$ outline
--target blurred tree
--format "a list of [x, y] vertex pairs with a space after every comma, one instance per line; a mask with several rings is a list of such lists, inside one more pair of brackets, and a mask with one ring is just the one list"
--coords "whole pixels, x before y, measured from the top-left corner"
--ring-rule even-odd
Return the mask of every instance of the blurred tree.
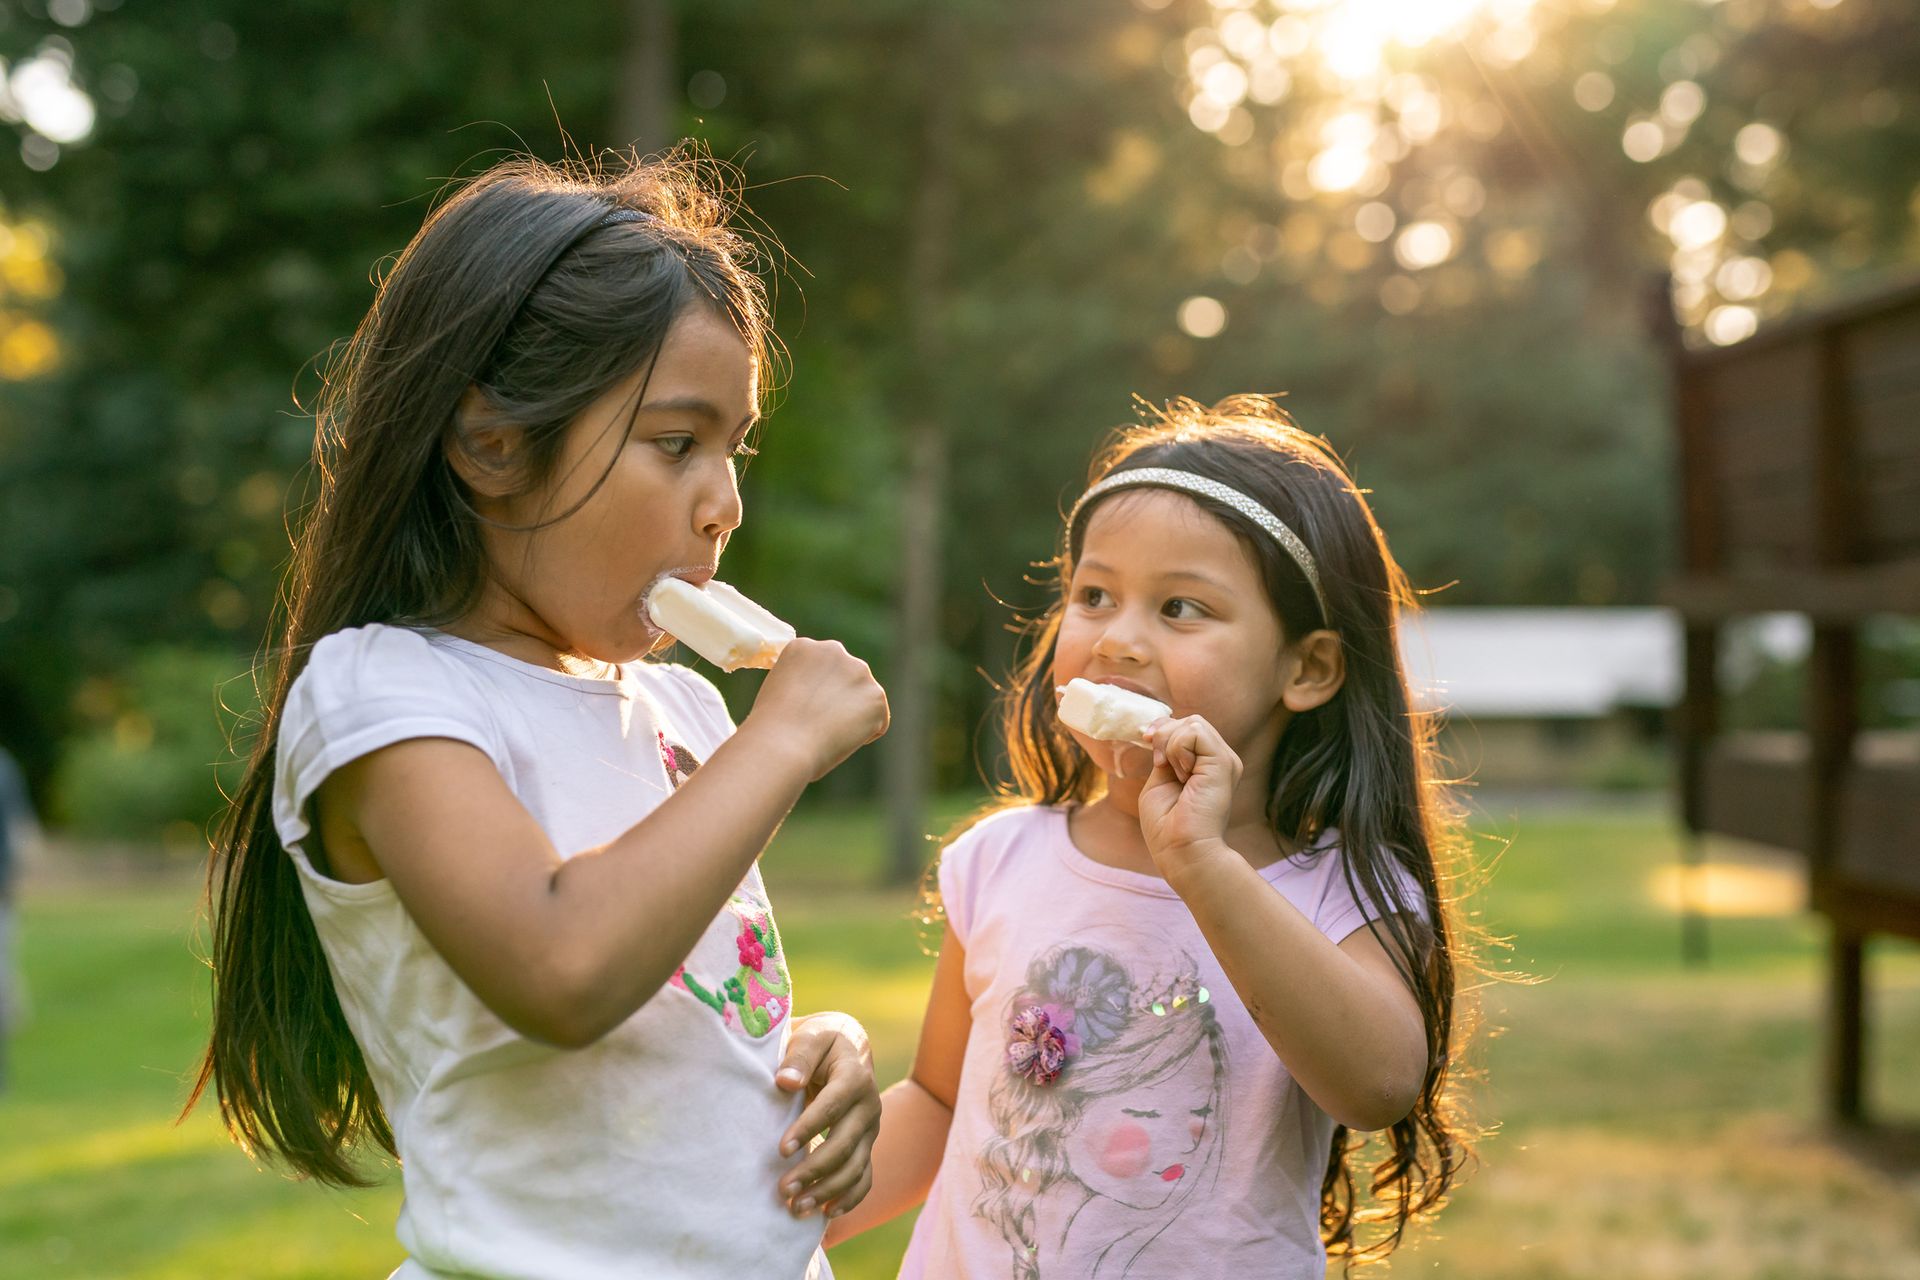
[[678, 141], [677, 47], [675, 17], [670, 0], [626, 0], [623, 49], [619, 69], [618, 98], [609, 146], [631, 146], [643, 152], [659, 151]]
[[[0, 48], [12, 70], [7, 102], [23, 141], [0, 165], [7, 207], [48, 224], [67, 286], [59, 301], [60, 365], [32, 381], [9, 383], [0, 413], [0, 590], [0, 706], [19, 716], [25, 754], [43, 784], [61, 736], [111, 730], [115, 699], [77, 696], [88, 679], [121, 682], [135, 655], [158, 643], [223, 654], [238, 672], [262, 634], [287, 549], [285, 518], [313, 438], [291, 395], [313, 390], [316, 361], [351, 329], [373, 295], [368, 266], [406, 241], [444, 179], [523, 142], [496, 118], [545, 129], [534, 149], [553, 154], [552, 121], [609, 119], [618, 31], [598, 9], [542, 11], [426, 2], [346, 7], [309, 0], [264, 8], [226, 0], [137, 8], [69, 1], [1, 9]], [[58, 146], [39, 130], [28, 67], [49, 67], [90, 92], [99, 112], [88, 139]]]
[[1741, 0], [1691, 5], [1609, 0], [1449, 0], [1439, 3], [1216, 0], [1182, 7], [1185, 34], [1165, 51], [1192, 124], [1222, 143], [1221, 167], [1241, 179], [1234, 212], [1279, 207], [1222, 233], [1213, 280], [1195, 282], [1233, 321], [1209, 346], [1224, 356], [1236, 326], [1272, 332], [1274, 304], [1303, 293], [1317, 314], [1304, 373], [1289, 382], [1308, 420], [1355, 456], [1408, 568], [1421, 583], [1461, 582], [1446, 598], [1460, 602], [1644, 602], [1668, 561], [1670, 515], [1663, 379], [1641, 332], [1648, 275], [1670, 273], [1674, 311], [1696, 342], [1734, 342], [1810, 293], [1833, 293], [1920, 256], [1920, 12], [1889, 0]]
[[[237, 672], [265, 627], [312, 432], [290, 398], [371, 300], [367, 266], [405, 243], [440, 185], [510, 147], [558, 154], [557, 121], [582, 129], [581, 146], [690, 132], [747, 169], [751, 205], [770, 227], [790, 376], [745, 485], [749, 512], [728, 571], [807, 631], [842, 637], [900, 691], [931, 682], [924, 752], [937, 786], [970, 779], [975, 727], [1014, 643], [1005, 624], [1045, 601], [1042, 570], [1096, 438], [1133, 415], [1128, 397], [1285, 390], [1299, 418], [1349, 455], [1416, 581], [1462, 603], [1645, 602], [1668, 559], [1663, 380], [1639, 326], [1644, 272], [1672, 272], [1677, 313], [1702, 339], [1727, 338], [1805, 294], [1920, 256], [1915, 204], [1920, 48], [1912, 9], [1883, 0], [1533, 0], [1333, 4], [1318, 0], [1069, 0], [1037, 9], [1008, 0], [827, 0], [795, 10], [729, 0], [526, 9], [496, 0], [248, 6], [229, 0], [122, 9], [115, 0], [15, 0], [0, 26], [19, 155], [0, 157], [1, 216], [60, 291], [31, 300], [8, 265], [0, 337], [0, 712], [43, 782], [62, 737], [110, 735], [136, 697], [121, 675], [151, 645], [224, 655]], [[903, 584], [931, 576], [935, 646], [899, 625]], [[41, 324], [40, 364], [9, 364], [7, 337], [29, 317]], [[827, 784], [846, 794], [878, 783], [878, 753], [863, 753]], [[928, 137], [944, 138], [945, 194], [930, 179]], [[932, 53], [923, 32], [936, 12], [953, 33]], [[896, 772], [903, 814], [920, 784]]]

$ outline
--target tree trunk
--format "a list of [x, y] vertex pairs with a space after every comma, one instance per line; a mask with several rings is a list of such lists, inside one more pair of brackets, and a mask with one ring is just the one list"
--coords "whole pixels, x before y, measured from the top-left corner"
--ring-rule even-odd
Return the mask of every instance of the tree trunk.
[[901, 488], [901, 541], [893, 670], [890, 691], [893, 720], [885, 742], [883, 778], [890, 883], [910, 883], [922, 874], [928, 855], [930, 777], [942, 606], [941, 538], [948, 453], [942, 380], [947, 352], [944, 334], [954, 202], [953, 150], [959, 91], [952, 78], [960, 63], [953, 21], [939, 0], [929, 0], [924, 15], [922, 63], [928, 88], [908, 267], [906, 300], [912, 355], [905, 434], [906, 473]]
[[632, 146], [643, 154], [661, 151], [676, 142], [678, 135], [675, 106], [677, 48], [672, 0], [627, 0], [625, 7], [625, 49], [621, 60], [613, 132], [616, 146]]

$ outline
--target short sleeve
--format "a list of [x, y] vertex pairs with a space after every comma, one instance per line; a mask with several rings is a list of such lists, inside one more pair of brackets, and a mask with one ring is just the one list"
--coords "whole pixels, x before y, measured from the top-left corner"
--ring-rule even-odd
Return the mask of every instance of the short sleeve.
[[313, 795], [331, 773], [363, 755], [398, 742], [418, 738], [445, 738], [471, 743], [504, 769], [501, 738], [482, 693], [458, 666], [436, 651], [424, 635], [404, 628], [376, 625], [329, 634], [314, 646], [306, 666], [289, 689], [278, 732], [273, 801], [274, 820], [281, 842], [295, 852], [310, 832], [306, 809]]
[[966, 944], [973, 917], [973, 908], [978, 881], [976, 859], [979, 830], [977, 825], [956, 838], [940, 852], [936, 873], [942, 908], [947, 925], [964, 948]]
[[1370, 901], [1357, 894], [1348, 877], [1348, 855], [1343, 845], [1333, 845], [1317, 855], [1315, 869], [1319, 890], [1315, 907], [1309, 914], [1322, 933], [1337, 944], [1367, 923], [1390, 914], [1409, 913], [1425, 922], [1430, 919], [1424, 892], [1416, 878], [1396, 861], [1388, 864], [1388, 885], [1395, 903], [1383, 904]]
[[1043, 808], [1024, 806], [984, 816], [942, 849], [936, 871], [943, 913], [952, 932], [964, 948], [978, 916], [978, 907], [992, 879], [1002, 874], [1021, 839], [1038, 834], [1052, 811]]

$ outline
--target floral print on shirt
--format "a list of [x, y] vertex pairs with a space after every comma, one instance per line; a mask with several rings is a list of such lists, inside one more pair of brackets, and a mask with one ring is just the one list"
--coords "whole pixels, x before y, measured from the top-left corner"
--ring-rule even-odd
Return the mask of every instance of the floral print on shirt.
[[[783, 1022], [791, 1009], [791, 981], [769, 905], [743, 885], [726, 905], [736, 924], [733, 959], [738, 961], [733, 971], [698, 976], [682, 964], [672, 976], [669, 985], [689, 994], [718, 1014], [724, 1024], [756, 1039], [766, 1036]], [[669, 741], [663, 732], [657, 735], [664, 768], [675, 790], [698, 769], [700, 762], [689, 750]]]

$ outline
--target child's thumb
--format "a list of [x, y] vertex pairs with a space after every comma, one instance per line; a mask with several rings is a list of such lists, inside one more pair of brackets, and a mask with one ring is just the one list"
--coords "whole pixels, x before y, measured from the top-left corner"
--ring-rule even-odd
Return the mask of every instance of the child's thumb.
[[775, 1084], [786, 1091], [795, 1091], [804, 1087], [815, 1075], [826, 1046], [817, 1038], [796, 1036], [789, 1046], [789, 1050], [775, 1076]]

